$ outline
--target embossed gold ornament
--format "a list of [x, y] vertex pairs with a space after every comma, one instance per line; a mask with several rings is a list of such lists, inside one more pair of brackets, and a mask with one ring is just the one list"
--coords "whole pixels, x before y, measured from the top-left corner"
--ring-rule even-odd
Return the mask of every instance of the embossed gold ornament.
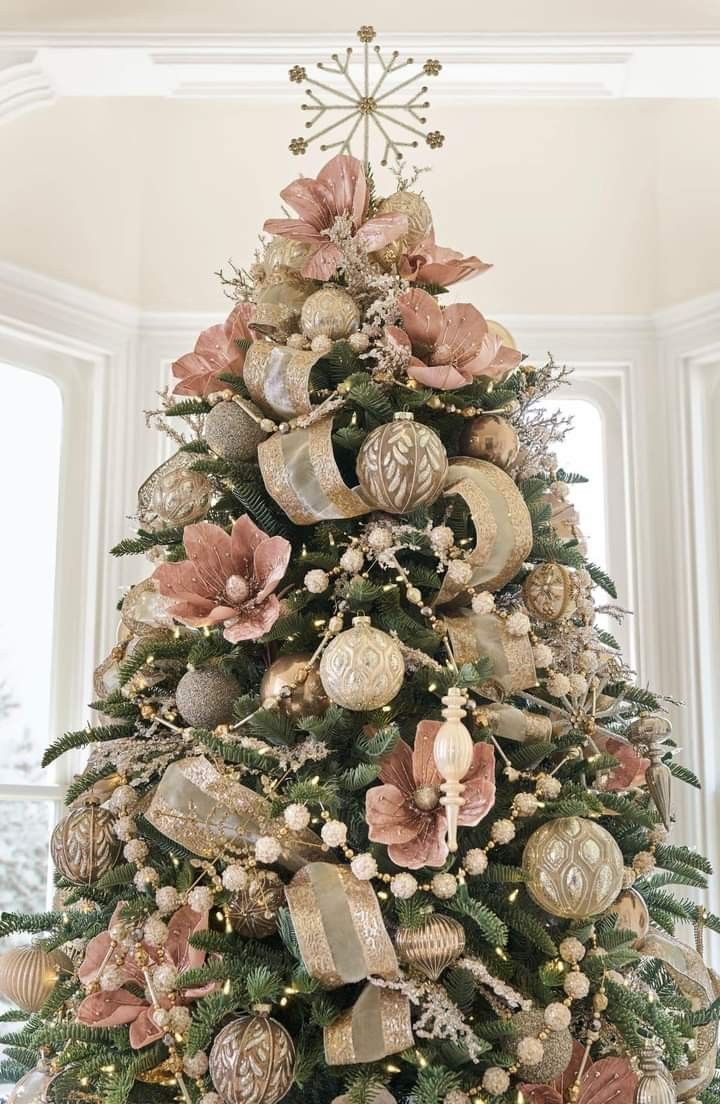
[[435, 501], [441, 492], [448, 468], [447, 453], [438, 435], [428, 427], [414, 421], [413, 415], [408, 412], [397, 412], [393, 421], [376, 428], [367, 437], [358, 454], [356, 467], [361, 493], [372, 506], [394, 514], [403, 514]]
[[350, 294], [339, 286], [329, 285], [315, 292], [306, 299], [301, 312], [301, 331], [310, 340], [318, 336], [325, 336], [335, 341], [345, 338], [357, 330], [360, 322], [360, 309]]
[[396, 937], [396, 948], [401, 961], [412, 966], [430, 979], [436, 981], [447, 967], [452, 965], [460, 957], [465, 945], [465, 934], [462, 925], [456, 919], [437, 913], [432, 913], [419, 928], [400, 928]]
[[176, 706], [186, 723], [197, 728], [212, 729], [219, 725], [231, 723], [233, 719], [233, 703], [240, 695], [240, 686], [234, 677], [216, 668], [203, 668], [187, 671], [181, 678], [176, 689]]
[[257, 294], [254, 324], [275, 330], [279, 336], [286, 337], [298, 330], [302, 307], [306, 299], [318, 287], [314, 281], [302, 278], [296, 273], [283, 269], [279, 269], [268, 277]]
[[468, 421], [461, 434], [459, 445], [461, 452], [465, 455], [487, 461], [505, 469], [516, 459], [519, 449], [519, 440], [514, 427], [504, 418], [496, 414], [484, 413]]
[[330, 642], [322, 656], [319, 672], [323, 687], [331, 701], [353, 711], [365, 711], [383, 707], [397, 695], [404, 680], [404, 661], [399, 646], [391, 636], [373, 627], [369, 617], [359, 616], [353, 619], [352, 627], [341, 633]]
[[266, 1015], [243, 1015], [226, 1025], [216, 1037], [209, 1055], [209, 1071], [213, 1086], [227, 1104], [277, 1104], [287, 1093], [292, 1085], [295, 1054], [292, 1038], [281, 1024]]
[[540, 1062], [533, 1065], [519, 1063], [517, 1073], [518, 1079], [534, 1083], [550, 1081], [558, 1077], [567, 1069], [572, 1055], [573, 1041], [569, 1029], [548, 1031], [544, 1019], [544, 1011], [540, 1009], [531, 1009], [513, 1014], [511, 1021], [516, 1031], [515, 1039], [508, 1044], [514, 1053], [519, 1040], [527, 1036], [536, 1037], [543, 1033], [543, 1057]]
[[408, 232], [372, 255], [386, 272], [394, 269], [403, 253], [409, 252], [422, 241], [428, 237], [432, 229], [432, 214], [428, 205], [422, 196], [418, 193], [403, 189], [393, 193], [380, 201], [376, 210], [376, 215], [391, 214], [404, 214], [408, 221]]
[[267, 431], [261, 428], [262, 413], [252, 402], [236, 399], [217, 403], [206, 416], [203, 431], [204, 437], [212, 453], [221, 458], [233, 462], [255, 460], [258, 445], [268, 436]]
[[294, 272], [299, 272], [307, 260], [309, 248], [306, 243], [275, 235], [268, 243], [264, 250], [263, 263], [268, 272], [273, 272], [280, 269], [288, 269]]
[[167, 600], [161, 595], [153, 578], [149, 577], [129, 588], [121, 606], [121, 621], [130, 634], [137, 636], [148, 636], [163, 628], [174, 629], [174, 621], [167, 611]]
[[523, 593], [526, 606], [530, 615], [547, 622], [555, 622], [571, 615], [574, 609], [572, 578], [570, 571], [562, 565], [554, 562], [549, 562], [538, 565], [530, 572], [523, 585]]
[[72, 809], [55, 827], [52, 834], [50, 848], [52, 861], [65, 878], [78, 885], [92, 885], [114, 866], [120, 856], [122, 844], [114, 832], [115, 818], [110, 811], [91, 803]]
[[227, 905], [229, 920], [233, 930], [244, 937], [253, 938], [264, 938], [274, 933], [277, 929], [277, 918], [279, 909], [284, 905], [285, 899], [284, 885], [276, 872], [259, 869], [249, 876], [246, 886], [231, 895]]
[[613, 903], [622, 889], [623, 857], [619, 847], [609, 832], [593, 821], [578, 817], [565, 817], [547, 821], [531, 835], [525, 847], [522, 862], [528, 893], [539, 906], [552, 915], [568, 919], [580, 920], [605, 912]]
[[609, 911], [616, 914], [616, 928], [634, 932], [636, 936], [633, 946], [637, 947], [649, 932], [650, 924], [649, 910], [642, 896], [635, 890], [631, 888], [624, 891], [612, 905]]
[[0, 955], [0, 992], [12, 1005], [29, 1012], [38, 1012], [47, 1001], [54, 989], [61, 974], [73, 976], [74, 968], [69, 958], [60, 950], [46, 951], [40, 946], [15, 947]]
[[172, 526], [183, 526], [204, 517], [209, 507], [212, 494], [212, 485], [205, 474], [190, 470], [198, 458], [189, 453], [178, 452], [151, 473], [138, 490], [138, 513], [143, 524], [161, 523]]
[[269, 699], [276, 699], [281, 710], [288, 715], [293, 717], [322, 715], [330, 704], [317, 669], [308, 665], [310, 653], [290, 653], [281, 656], [271, 664], [263, 676], [260, 687], [260, 700], [264, 703]]
[[444, 615], [443, 619], [456, 663], [461, 666], [466, 663], [471, 663], [484, 656], [490, 659], [493, 666], [490, 678], [477, 689], [486, 697], [495, 699], [536, 685], [537, 679], [531, 642], [528, 634], [517, 636], [508, 632], [506, 620], [496, 613], [478, 614], [469, 609], [459, 609], [456, 613]]

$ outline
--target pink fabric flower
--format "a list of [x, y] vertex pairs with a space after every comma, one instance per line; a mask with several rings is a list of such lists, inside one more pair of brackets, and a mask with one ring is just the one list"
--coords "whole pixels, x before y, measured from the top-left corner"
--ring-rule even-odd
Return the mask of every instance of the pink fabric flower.
[[[580, 1093], [576, 1104], [633, 1104], [638, 1079], [627, 1058], [602, 1058], [595, 1062], [589, 1058], [584, 1062], [584, 1071], [580, 1083]], [[585, 1048], [575, 1040], [570, 1064], [559, 1077], [548, 1083], [526, 1083], [519, 1086], [520, 1092], [533, 1104], [563, 1104], [568, 1090], [575, 1082], [585, 1057]]]
[[608, 791], [620, 791], [642, 787], [645, 781], [645, 773], [650, 764], [650, 759], [639, 756], [631, 746], [620, 740], [595, 734], [594, 739], [599, 749], [616, 758], [620, 763], [609, 772], [602, 788]]
[[474, 256], [464, 257], [461, 253], [451, 249], [438, 246], [435, 241], [433, 229], [428, 236], [401, 256], [399, 264], [399, 273], [409, 280], [420, 283], [435, 284], [446, 287], [486, 271], [493, 266]]
[[234, 643], [244, 640], [255, 640], [269, 630], [279, 616], [280, 604], [274, 592], [287, 570], [292, 546], [284, 537], [269, 537], [245, 514], [234, 523], [230, 535], [219, 526], [204, 522], [185, 527], [183, 539], [188, 559], [179, 563], [169, 563], [158, 566], [153, 575], [161, 594], [173, 600], [167, 611], [181, 623], [194, 627], [224, 623], [224, 638]]
[[302, 269], [302, 274], [310, 279], [326, 280], [334, 275], [341, 258], [338, 247], [330, 241], [325, 232], [331, 229], [338, 217], [346, 215], [350, 217], [355, 237], [362, 241], [368, 252], [374, 252], [398, 238], [407, 231], [408, 221], [405, 215], [394, 212], [367, 219], [369, 198], [366, 176], [362, 163], [352, 156], [338, 155], [326, 164], [315, 179], [300, 177], [282, 191], [280, 196], [298, 215], [299, 219], [270, 219], [263, 224], [266, 232], [306, 243], [310, 246], [311, 252]]
[[[152, 1017], [152, 1006], [149, 992], [143, 998], [122, 987], [115, 990], [101, 990], [86, 997], [78, 1006], [77, 1017], [79, 1022], [92, 1027], [114, 1027], [126, 1024], [130, 1025], [130, 1045], [137, 1050], [163, 1037], [167, 1030], [158, 1026]], [[164, 947], [163, 961], [173, 966], [179, 973], [202, 966], [205, 960], [205, 952], [190, 946], [189, 939], [195, 932], [207, 930], [209, 914], [196, 912], [186, 906], [173, 914], [168, 923], [169, 935]], [[78, 970], [78, 977], [85, 986], [98, 981], [103, 968], [110, 960], [113, 943], [109, 932], [104, 932], [88, 942], [84, 960]], [[130, 950], [122, 966], [123, 983], [132, 983], [144, 990], [146, 985], [143, 970], [135, 960], [134, 952]], [[176, 995], [176, 1003], [185, 1004], [214, 990], [214, 983], [199, 988], [179, 990]], [[143, 943], [142, 948], [149, 960], [147, 968], [150, 972], [160, 961], [155, 947]], [[119, 904], [111, 918], [110, 929], [119, 919], [123, 904]], [[165, 1009], [171, 1006], [170, 999], [163, 998], [160, 1003]]]
[[397, 344], [411, 350], [407, 374], [424, 385], [440, 389], [455, 389], [464, 387], [478, 376], [497, 382], [503, 381], [522, 359], [519, 352], [502, 345], [501, 339], [490, 331], [484, 318], [476, 308], [468, 304], [455, 304], [443, 309], [431, 294], [416, 288], [404, 294], [398, 301], [402, 327], [392, 326], [386, 328], [387, 335]]
[[222, 390], [225, 385], [218, 377], [223, 373], [242, 374], [246, 353], [237, 346], [239, 340], [252, 340], [253, 335], [248, 327], [254, 313], [254, 304], [238, 302], [224, 323], [213, 326], [202, 332], [198, 338], [193, 352], [184, 355], [172, 364], [172, 371], [178, 382], [175, 386], [173, 394], [205, 397], [214, 391]]
[[[413, 750], [401, 739], [383, 761], [380, 776], [383, 785], [368, 789], [366, 796], [366, 813], [370, 841], [388, 844], [388, 856], [397, 866], [413, 869], [443, 866], [448, 854], [446, 839], [446, 813], [439, 803], [441, 778], [433, 760], [433, 744], [441, 722], [423, 721], [418, 723]], [[494, 763], [494, 749], [490, 744], [479, 743], [474, 746], [472, 766], [464, 779], [464, 803], [459, 812], [459, 825], [473, 826], [479, 823], [493, 806], [495, 798]]]

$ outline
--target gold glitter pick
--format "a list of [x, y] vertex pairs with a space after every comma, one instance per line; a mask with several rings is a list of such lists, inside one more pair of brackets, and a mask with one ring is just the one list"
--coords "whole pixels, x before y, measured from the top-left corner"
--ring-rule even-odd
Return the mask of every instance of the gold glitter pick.
[[306, 94], [310, 102], [302, 103], [301, 109], [313, 115], [304, 127], [309, 130], [331, 113], [339, 111], [340, 117], [309, 136], [293, 138], [289, 145], [291, 153], [304, 154], [311, 143], [348, 124], [349, 130], [345, 137], [320, 144], [323, 151], [338, 149], [341, 154], [352, 154], [352, 142], [362, 137], [363, 161], [369, 164], [370, 134], [379, 136], [383, 144], [381, 164], [386, 165], [391, 151], [399, 161], [403, 149], [418, 147], [420, 138], [432, 149], [441, 148], [445, 136], [437, 130], [426, 131], [421, 128], [428, 122], [423, 113], [431, 104], [423, 98], [427, 92], [427, 85], [417, 83], [427, 77], [437, 76], [442, 67], [438, 59], [428, 58], [414, 74], [389, 86], [392, 75], [402, 73], [416, 64], [413, 58], [401, 59], [398, 51], [393, 51], [385, 59], [378, 44], [369, 49], [375, 35], [375, 28], [365, 25], [357, 33], [363, 51], [361, 80], [356, 80], [351, 69], [353, 50], [348, 46], [343, 60], [339, 54], [332, 54], [330, 63], [317, 62], [321, 72], [342, 78], [335, 86], [308, 76], [305, 66], [295, 65], [288, 72], [292, 83], [307, 84]]

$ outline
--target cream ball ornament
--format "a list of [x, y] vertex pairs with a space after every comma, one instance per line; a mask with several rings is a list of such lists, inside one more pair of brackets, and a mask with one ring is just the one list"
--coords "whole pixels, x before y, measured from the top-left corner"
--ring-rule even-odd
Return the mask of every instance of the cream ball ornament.
[[396, 412], [393, 421], [377, 427], [366, 438], [358, 454], [356, 468], [361, 494], [368, 504], [392, 514], [403, 514], [435, 501], [441, 493], [448, 469], [448, 458], [442, 441], [432, 429], [416, 421], [410, 412]]
[[401, 650], [395, 640], [387, 634], [373, 627], [369, 617], [359, 616], [353, 619], [352, 627], [339, 634], [327, 646], [320, 663], [320, 678], [325, 692], [334, 703], [352, 711], [365, 711], [383, 707], [397, 695], [404, 680], [404, 662]]
[[334, 341], [346, 338], [358, 329], [360, 321], [360, 309], [348, 292], [338, 286], [329, 285], [315, 292], [305, 300], [301, 313], [301, 328], [304, 335], [311, 340], [320, 336], [328, 338]]
[[526, 879], [526, 887], [534, 902], [553, 916], [578, 920], [605, 912], [615, 900], [622, 888], [623, 857], [618, 845], [609, 832], [593, 821], [578, 817], [564, 817], [551, 820], [542, 825], [530, 837], [523, 852], [522, 865]]

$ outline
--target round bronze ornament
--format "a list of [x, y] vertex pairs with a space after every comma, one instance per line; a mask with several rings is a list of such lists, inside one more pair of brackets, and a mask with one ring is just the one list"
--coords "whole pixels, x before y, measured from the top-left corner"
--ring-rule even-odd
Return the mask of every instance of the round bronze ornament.
[[277, 1104], [287, 1093], [292, 1085], [295, 1054], [292, 1038], [283, 1026], [275, 1020], [265, 1015], [243, 1015], [229, 1023], [216, 1037], [209, 1055], [209, 1071], [213, 1086], [227, 1104]]
[[[263, 676], [260, 687], [260, 698], [263, 703], [271, 698], [277, 699], [280, 709], [289, 716], [318, 716], [325, 712], [330, 703], [322, 684], [317, 668], [308, 666], [310, 653], [291, 653], [281, 656], [271, 664]], [[289, 687], [290, 693], [283, 693]]]

